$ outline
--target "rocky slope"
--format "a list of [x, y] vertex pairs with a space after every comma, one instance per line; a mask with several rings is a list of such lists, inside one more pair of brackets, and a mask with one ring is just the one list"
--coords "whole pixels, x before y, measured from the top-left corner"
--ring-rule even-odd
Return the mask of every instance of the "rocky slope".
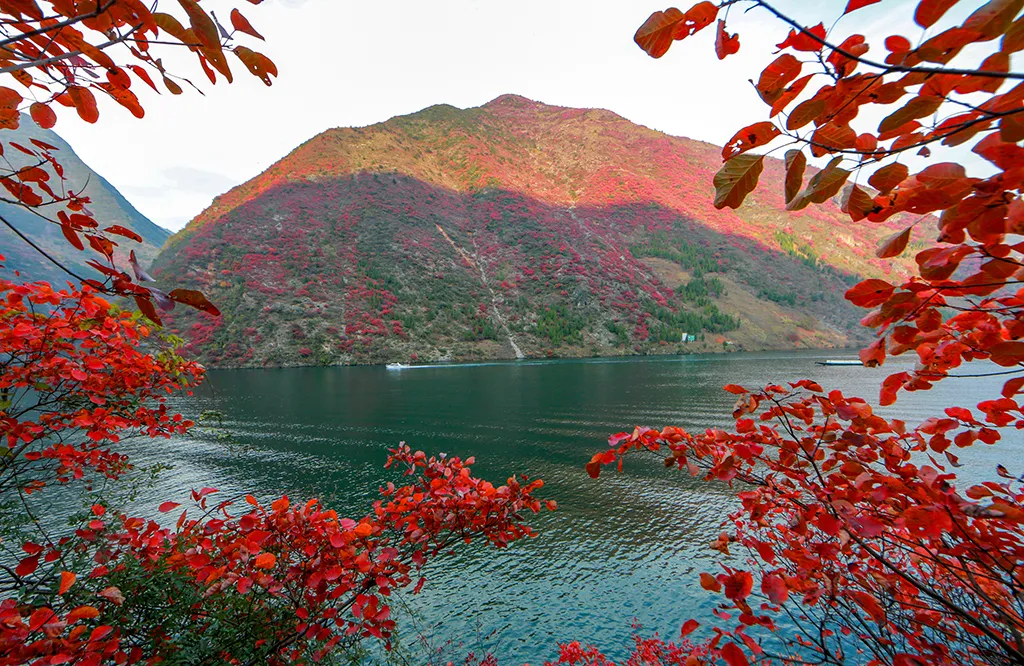
[[[91, 199], [88, 208], [103, 226], [120, 225], [135, 231], [143, 238], [142, 244], [125, 239], [115, 251], [115, 259], [120, 266], [127, 266], [127, 250], [134, 249], [142, 264], [149, 263], [170, 235], [169, 231], [156, 225], [132, 206], [109, 182], [83, 162], [70, 146], [55, 132], [39, 128], [28, 115], [22, 115], [19, 129], [3, 130], [1, 138], [4, 142], [4, 157], [16, 168], [23, 166], [31, 159], [10, 146], [11, 141], [30, 147], [32, 138], [58, 148], [54, 154], [64, 170], [66, 189], [83, 193]], [[64, 265], [83, 277], [100, 278], [99, 273], [84, 263], [86, 259], [97, 259], [97, 254], [78, 251], [65, 240], [58, 227], [47, 222], [21, 207], [0, 202], [0, 215]], [[0, 224], [0, 253], [7, 259], [4, 263], [8, 269], [20, 271], [28, 280], [46, 280], [55, 285], [63, 285], [70, 277], [29, 246], [5, 225]], [[51, 167], [47, 165], [53, 188], [59, 181]], [[45, 213], [55, 218], [56, 212], [51, 205]]]
[[842, 292], [862, 276], [879, 276], [889, 268], [872, 257], [875, 245], [892, 227], [850, 223], [832, 204], [789, 215], [783, 209], [780, 162], [767, 163], [761, 187], [739, 211], [713, 209], [711, 179], [721, 162], [718, 146], [650, 131], [607, 111], [555, 107], [505, 95], [477, 109], [438, 106], [369, 127], [330, 130], [306, 142], [261, 175], [223, 195], [167, 243], [153, 265], [157, 278], [203, 290], [223, 311], [221, 319], [178, 308], [168, 322], [205, 362], [226, 367], [457, 360], [846, 346], [862, 342], [856, 320], [862, 315], [843, 300]]

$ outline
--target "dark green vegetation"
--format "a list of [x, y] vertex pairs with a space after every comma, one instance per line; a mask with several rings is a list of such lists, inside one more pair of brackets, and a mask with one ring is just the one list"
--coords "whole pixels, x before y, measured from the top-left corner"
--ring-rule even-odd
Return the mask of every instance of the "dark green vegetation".
[[[153, 267], [162, 280], [203, 290], [225, 315], [220, 319], [178, 309], [168, 322], [206, 363], [229, 366], [366, 363], [501, 358], [643, 354], [710, 350], [839, 346], [857, 343], [857, 314], [841, 297], [848, 283], [882, 271], [870, 254], [877, 239], [891, 232], [883, 226], [854, 229], [837, 210], [826, 208], [790, 215], [769, 195], [738, 212], [715, 210], [704, 188], [720, 159], [714, 146], [652, 132], [605, 111], [557, 108], [506, 95], [476, 110], [436, 107], [367, 128], [331, 130], [308, 141], [262, 175], [226, 193], [168, 244]], [[765, 178], [778, 178], [782, 170], [770, 163]]]

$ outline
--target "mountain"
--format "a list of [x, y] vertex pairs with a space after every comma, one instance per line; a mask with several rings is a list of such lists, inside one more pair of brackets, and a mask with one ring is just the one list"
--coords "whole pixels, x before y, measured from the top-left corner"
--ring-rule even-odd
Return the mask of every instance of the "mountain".
[[[63, 168], [66, 180], [64, 187], [75, 192], [82, 190], [91, 200], [88, 208], [103, 227], [117, 224], [133, 230], [144, 239], [141, 244], [127, 239], [118, 239], [119, 247], [115, 249], [115, 259], [119, 266], [127, 266], [127, 251], [134, 249], [141, 263], [147, 266], [170, 235], [169, 231], [156, 225], [134, 208], [109, 182], [83, 162], [66, 141], [53, 131], [40, 128], [24, 113], [17, 130], [3, 130], [4, 155], [16, 169], [25, 166], [32, 159], [9, 146], [11, 142], [30, 147], [32, 138], [55, 147], [54, 156]], [[83, 277], [99, 278], [99, 273], [83, 263], [88, 259], [98, 259], [99, 255], [90, 251], [78, 251], [65, 240], [59, 228], [21, 207], [0, 202], [0, 215], [64, 265]], [[9, 270], [19, 270], [28, 280], [46, 280], [55, 285], [63, 285], [70, 277], [19, 238], [5, 225], [0, 224], [0, 252], [6, 259], [4, 265]], [[46, 165], [51, 177], [49, 184], [59, 192], [58, 180], [52, 168]], [[46, 214], [56, 218], [56, 209], [52, 205]]]
[[781, 161], [768, 159], [760, 188], [739, 211], [713, 209], [711, 180], [721, 163], [719, 146], [651, 131], [608, 111], [554, 107], [509, 95], [465, 111], [444, 104], [368, 127], [329, 130], [307, 141], [262, 174], [224, 194], [165, 245], [153, 266], [157, 279], [203, 290], [223, 311], [221, 319], [179, 308], [168, 320], [206, 363], [224, 366], [263, 366], [601, 355], [850, 346], [863, 341], [858, 311], [843, 300], [843, 291], [863, 276], [881, 276], [890, 267], [873, 257], [874, 246], [896, 227], [852, 223], [832, 204], [792, 214], [784, 211]]

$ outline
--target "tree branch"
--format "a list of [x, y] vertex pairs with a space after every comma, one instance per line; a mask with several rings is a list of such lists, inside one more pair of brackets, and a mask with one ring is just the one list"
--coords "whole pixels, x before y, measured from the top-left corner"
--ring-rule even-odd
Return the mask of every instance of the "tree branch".
[[796, 21], [783, 14], [763, 0], [753, 0], [756, 6], [762, 7], [809, 38], [818, 43], [849, 59], [874, 68], [893, 72], [979, 76], [992, 78], [1024, 80], [1024, 73], [1012, 72], [1000, 72], [985, 70], [933, 67], [915, 67], [880, 63], [860, 57], [834, 45], [812, 33]]

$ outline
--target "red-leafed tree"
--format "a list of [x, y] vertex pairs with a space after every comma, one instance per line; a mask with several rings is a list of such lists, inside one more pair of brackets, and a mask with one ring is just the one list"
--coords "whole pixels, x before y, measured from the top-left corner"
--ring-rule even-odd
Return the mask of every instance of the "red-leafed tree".
[[[723, 596], [716, 625], [693, 650], [660, 644], [660, 663], [745, 665], [753, 663], [894, 665], [1024, 664], [1024, 479], [1000, 465], [989, 481], [967, 488], [957, 482], [955, 449], [1018, 440], [1024, 417], [1019, 399], [1024, 380], [1024, 203], [1020, 199], [1024, 162], [1024, 74], [1010, 70], [1013, 55], [1024, 48], [1024, 1], [996, 0], [962, 9], [955, 0], [921, 0], [912, 11], [921, 36], [847, 34], [835, 15], [808, 27], [760, 0], [743, 0], [654, 13], [636, 34], [635, 42], [653, 57], [662, 57], [673, 43], [715, 25], [718, 58], [737, 52], [740, 37], [725, 30], [730, 12], [755, 10], [779, 26], [779, 54], [756, 78], [755, 90], [769, 109], [768, 118], [739, 130], [723, 149], [723, 166], [715, 177], [716, 206], [737, 208], [756, 186], [766, 155], [748, 151], [785, 149], [785, 198], [791, 211], [834, 200], [855, 221], [871, 224], [899, 216], [908, 226], [878, 247], [879, 258], [895, 257], [906, 251], [913, 235], [925, 246], [916, 253], [918, 273], [900, 284], [868, 279], [846, 292], [851, 303], [871, 309], [862, 322], [877, 331], [877, 340], [860, 353], [865, 365], [882, 365], [887, 355], [916, 354], [915, 368], [885, 378], [878, 401], [891, 405], [901, 391], [922, 391], [949, 377], [1008, 376], [1002, 392], [969, 408], [953, 405], [919, 425], [883, 418], [868, 402], [805, 380], [756, 388], [724, 387], [737, 396], [734, 429], [691, 433], [675, 427], [618, 434], [587, 466], [592, 476], [632, 452], [650, 452], [684, 473], [737, 487], [741, 504], [711, 547], [732, 556], [718, 572], [701, 574], [700, 585]], [[599, 652], [570, 646], [563, 663], [605, 663]], [[880, 2], [850, 0], [842, 16]], [[829, 159], [806, 179], [808, 157]], [[1017, 458], [1007, 449], [1007, 467]], [[697, 628], [688, 621], [683, 636]]]
[[[117, 310], [89, 287], [56, 291], [45, 283], [19, 284], [0, 279], [0, 511], [0, 665], [45, 664], [157, 663], [174, 657], [176, 663], [308, 663], [373, 636], [388, 645], [394, 626], [388, 599], [395, 590], [424, 583], [417, 573], [428, 561], [469, 539], [481, 538], [500, 548], [531, 533], [522, 516], [542, 507], [532, 494], [543, 482], [512, 478], [499, 487], [470, 475], [472, 459], [432, 458], [401, 445], [392, 451], [386, 466], [399, 468], [410, 478], [406, 484], [387, 483], [366, 515], [358, 519], [343, 518], [314, 499], [294, 506], [285, 496], [264, 507], [250, 495], [242, 502], [214, 501], [215, 488], [192, 491], [193, 506], [164, 523], [118, 511], [116, 487], [130, 479], [133, 466], [117, 445], [128, 437], [163, 438], [187, 432], [193, 423], [166, 409], [166, 394], [190, 389], [204, 372], [161, 340], [140, 315]], [[59, 486], [74, 494], [94, 489], [100, 498], [82, 517], [61, 513], [50, 499]], [[167, 501], [158, 510], [177, 513], [178, 503]]]

